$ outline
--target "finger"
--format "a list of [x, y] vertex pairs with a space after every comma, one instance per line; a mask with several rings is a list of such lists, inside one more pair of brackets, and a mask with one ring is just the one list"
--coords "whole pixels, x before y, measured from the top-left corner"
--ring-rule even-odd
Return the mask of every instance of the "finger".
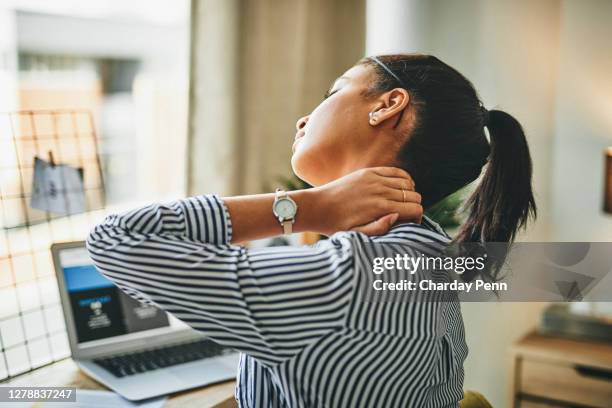
[[400, 168], [396, 167], [374, 167], [370, 169], [380, 176], [391, 177], [407, 178], [411, 180], [413, 179], [408, 172]]
[[415, 187], [414, 182], [410, 179], [394, 177], [381, 177], [381, 184], [390, 188], [397, 189], [399, 190], [404, 189], [410, 191], [414, 191]]
[[373, 222], [357, 227], [351, 229], [351, 230], [363, 233], [370, 236], [377, 235], [381, 235], [385, 234], [398, 219], [400, 214], [396, 213], [393, 213], [384, 216]]
[[423, 208], [420, 204], [412, 202], [405, 203], [394, 201], [390, 201], [390, 211], [395, 212], [399, 214], [398, 220], [405, 222], [411, 222], [420, 223], [423, 215]]
[[386, 215], [370, 223], [357, 227], [353, 228], [352, 230], [360, 232], [370, 236], [375, 235], [382, 235], [386, 233], [397, 220], [399, 216], [397, 213]]

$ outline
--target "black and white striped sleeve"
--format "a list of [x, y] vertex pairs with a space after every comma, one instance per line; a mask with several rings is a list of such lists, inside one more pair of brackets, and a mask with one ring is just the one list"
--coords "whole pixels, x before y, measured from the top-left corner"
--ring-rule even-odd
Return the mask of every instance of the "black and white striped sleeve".
[[353, 283], [353, 249], [349, 236], [340, 234], [313, 246], [295, 247], [275, 247], [253, 250], [230, 244], [232, 231], [230, 217], [223, 201], [215, 195], [202, 195], [162, 204], [154, 204], [121, 214], [109, 215], [89, 233], [86, 246], [98, 270], [129, 295], [141, 301], [156, 305], [223, 345], [242, 351], [268, 364], [279, 363], [295, 355], [306, 346], [331, 330], [341, 326], [349, 305]]

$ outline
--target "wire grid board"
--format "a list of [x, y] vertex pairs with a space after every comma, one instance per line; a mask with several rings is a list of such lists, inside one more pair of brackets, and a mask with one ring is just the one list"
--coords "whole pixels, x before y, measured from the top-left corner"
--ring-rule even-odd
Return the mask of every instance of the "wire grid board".
[[[81, 110], [0, 112], [0, 381], [67, 357], [69, 348], [49, 246], [54, 242], [83, 240], [104, 206], [104, 186], [98, 150], [98, 142], [91, 112]], [[30, 203], [31, 198], [35, 156], [49, 161], [50, 151], [55, 163], [68, 165], [83, 169], [83, 180], [86, 212], [72, 215], [59, 215], [31, 208]]]

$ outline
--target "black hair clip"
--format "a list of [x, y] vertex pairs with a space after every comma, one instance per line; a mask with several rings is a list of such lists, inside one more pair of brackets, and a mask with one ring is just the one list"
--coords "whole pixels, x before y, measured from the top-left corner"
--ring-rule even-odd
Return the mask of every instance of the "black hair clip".
[[379, 60], [376, 56], [373, 56], [369, 58], [382, 68], [399, 83], [402, 88], [406, 88], [405, 84], [403, 82], [386, 64]]

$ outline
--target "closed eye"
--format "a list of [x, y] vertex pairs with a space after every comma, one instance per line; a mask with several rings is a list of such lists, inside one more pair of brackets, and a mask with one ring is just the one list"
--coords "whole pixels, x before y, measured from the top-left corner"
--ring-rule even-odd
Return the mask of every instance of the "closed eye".
[[339, 89], [335, 89], [337, 90], [331, 91], [329, 90], [325, 93], [323, 98], [324, 100], [328, 98], [337, 92], [338, 92]]

